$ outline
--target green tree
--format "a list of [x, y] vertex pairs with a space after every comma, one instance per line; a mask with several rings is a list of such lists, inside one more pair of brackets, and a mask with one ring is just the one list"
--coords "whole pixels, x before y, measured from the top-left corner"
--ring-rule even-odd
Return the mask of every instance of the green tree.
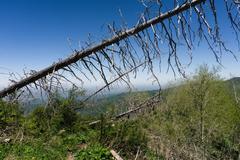
[[[161, 106], [161, 111], [156, 115], [158, 123], [160, 123], [155, 130], [156, 134], [161, 135], [162, 139], [166, 139], [166, 145], [170, 140], [170, 145], [174, 148], [179, 151], [178, 155], [182, 154], [188, 157], [194, 155], [196, 159], [198, 158], [202, 159], [209, 158], [233, 158], [239, 152], [235, 134], [240, 122], [239, 115], [239, 110], [234, 101], [233, 96], [229, 95], [227, 84], [219, 77], [217, 68], [210, 70], [205, 64], [199, 68], [194, 76], [179, 86], [172, 89], [168, 94], [166, 98], [166, 103]], [[181, 148], [185, 148], [185, 153], [181, 152]]]

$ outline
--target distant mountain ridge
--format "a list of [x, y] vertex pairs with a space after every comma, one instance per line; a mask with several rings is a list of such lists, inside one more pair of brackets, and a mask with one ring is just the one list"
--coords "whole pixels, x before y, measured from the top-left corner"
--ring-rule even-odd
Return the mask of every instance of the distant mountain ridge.
[[[124, 98], [132, 94], [143, 93], [145, 92], [146, 93], [150, 96], [152, 96], [158, 92], [158, 90], [147, 90], [145, 91], [140, 91], [128, 92], [124, 92], [116, 94], [110, 94], [103, 96], [98, 97], [94, 99], [91, 103], [95, 104], [100, 107], [102, 111], [105, 111], [107, 109], [102, 109], [109, 104], [117, 104], [121, 102]], [[235, 87], [235, 91], [240, 94], [240, 77], [234, 77], [232, 78], [224, 81], [224, 82], [230, 90], [232, 93], [234, 89], [233, 87]], [[35, 108], [44, 104], [45, 102], [41, 99], [36, 98], [31, 101], [30, 101], [24, 105], [25, 114], [30, 112]], [[164, 89], [163, 90], [163, 94], [166, 94], [174, 88], [168, 88], [168, 87]], [[88, 112], [92, 111], [94, 114], [100, 110], [96, 110], [96, 111], [91, 108], [90, 108], [86, 110]], [[176, 87], [178, 86], [173, 87], [175, 88]], [[85, 113], [85, 110], [84, 111]]]
[[240, 85], [240, 77], [234, 77], [225, 81], [227, 82], [234, 83], [236, 85]]

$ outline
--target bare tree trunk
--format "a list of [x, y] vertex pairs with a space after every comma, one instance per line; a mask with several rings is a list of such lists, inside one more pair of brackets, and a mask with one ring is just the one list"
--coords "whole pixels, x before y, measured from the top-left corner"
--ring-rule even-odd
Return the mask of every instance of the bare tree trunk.
[[20, 81], [0, 91], [0, 98], [2, 98], [34, 82], [63, 68], [69, 66], [69, 65], [77, 62], [77, 61], [97, 52], [130, 36], [134, 35], [152, 26], [162, 22], [167, 19], [179, 14], [188, 9], [204, 2], [206, 1], [204, 0], [192, 0], [192, 1], [184, 3], [183, 5], [179, 6], [172, 10], [160, 15], [145, 22], [131, 29], [124, 31], [113, 37], [107, 40], [103, 40], [102, 42], [97, 45], [94, 46], [83, 51], [79, 51], [64, 60], [63, 60], [48, 67], [35, 73], [28, 77], [23, 79]]

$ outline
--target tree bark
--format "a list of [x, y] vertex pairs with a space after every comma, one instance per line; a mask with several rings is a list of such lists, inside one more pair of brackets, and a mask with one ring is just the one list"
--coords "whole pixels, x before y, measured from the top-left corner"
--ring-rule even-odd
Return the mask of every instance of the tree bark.
[[0, 98], [2, 98], [38, 80], [50, 74], [74, 63], [81, 59], [99, 51], [126, 38], [130, 36], [134, 35], [148, 28], [176, 15], [184, 11], [201, 3], [205, 2], [205, 0], [192, 0], [191, 2], [187, 2], [182, 5], [171, 10], [165, 13], [151, 19], [141, 24], [126, 31], [124, 31], [113, 37], [109, 39], [105, 40], [104, 40], [100, 43], [83, 51], [76, 52], [76, 53], [67, 58], [44, 69], [39, 71], [32, 75], [26, 78], [25, 78], [18, 82], [0, 91]]

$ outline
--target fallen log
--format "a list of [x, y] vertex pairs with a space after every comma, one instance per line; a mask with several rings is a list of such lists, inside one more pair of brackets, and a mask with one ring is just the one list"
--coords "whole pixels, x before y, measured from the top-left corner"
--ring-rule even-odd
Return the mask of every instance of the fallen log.
[[[154, 96], [149, 98], [145, 101], [141, 103], [135, 108], [119, 114], [114, 117], [110, 120], [113, 120], [111, 121], [116, 120], [129, 115], [138, 111], [145, 108], [149, 107], [150, 104], [151, 106], [156, 104], [160, 102], [161, 100], [160, 98], [159, 100], [160, 95], [159, 94], [160, 92]], [[97, 120], [92, 122], [91, 122], [87, 125], [92, 126], [93, 126], [101, 122], [101, 120]], [[156, 100], [153, 99], [157, 98]]]

